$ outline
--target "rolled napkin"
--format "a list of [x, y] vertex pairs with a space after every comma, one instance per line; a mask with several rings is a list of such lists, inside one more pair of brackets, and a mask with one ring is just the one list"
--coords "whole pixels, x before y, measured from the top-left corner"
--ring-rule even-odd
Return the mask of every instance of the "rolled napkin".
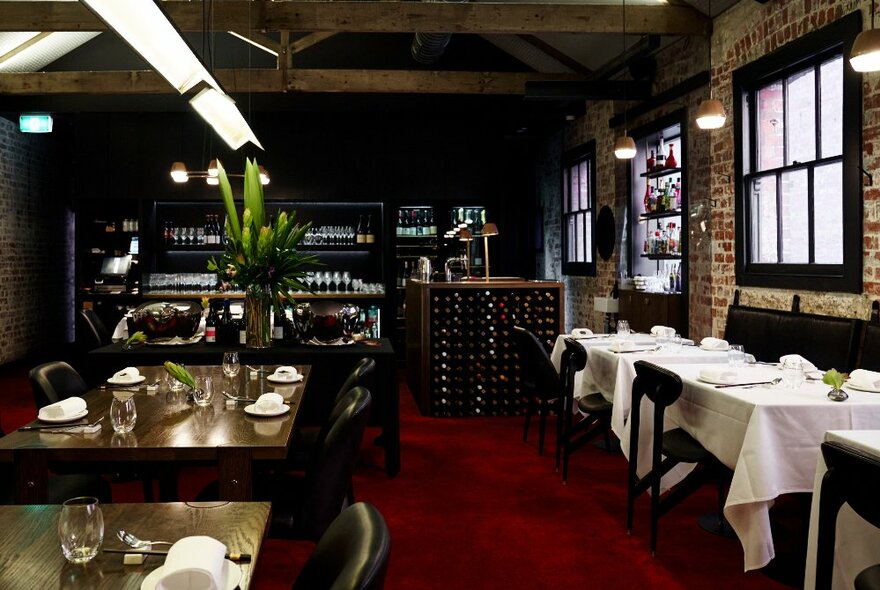
[[701, 340], [700, 346], [705, 349], [710, 350], [727, 350], [729, 347], [729, 343], [725, 340], [712, 337], [706, 337]]
[[156, 590], [213, 590], [224, 589], [227, 585], [224, 559], [227, 549], [224, 544], [210, 537], [204, 536], [191, 536], [179, 540], [170, 547], [163, 568], [163, 573], [155, 586]]
[[292, 380], [297, 378], [298, 374], [297, 369], [292, 366], [279, 366], [275, 371], [272, 376], [275, 378], [283, 380]]
[[284, 405], [284, 399], [279, 393], [269, 392], [271, 393], [262, 394], [254, 404], [256, 413], [272, 413], [279, 410]]
[[783, 355], [779, 360], [780, 367], [784, 366], [786, 361], [798, 360], [801, 362], [802, 368], [805, 373], [808, 372], [816, 371], [817, 367], [813, 363], [801, 356], [796, 354]]
[[737, 371], [719, 367], [705, 367], [700, 370], [699, 375], [700, 380], [712, 383], [725, 384], [735, 383], [737, 379]]
[[52, 420], [63, 419], [80, 413], [87, 410], [87, 405], [84, 399], [77, 397], [71, 397], [64, 400], [43, 407], [39, 412], [38, 417], [42, 419], [48, 419]]
[[585, 328], [576, 328], [571, 331], [571, 336], [575, 338], [579, 338], [584, 337], [591, 336], [594, 334], [592, 330]]
[[136, 379], [140, 376], [139, 370], [135, 367], [127, 367], [113, 374], [113, 379], [119, 381], [128, 381]]
[[665, 336], [670, 338], [674, 336], [676, 332], [674, 328], [669, 327], [660, 325], [656, 325], [651, 328], [650, 334], [654, 336]]
[[624, 352], [636, 349], [636, 343], [630, 340], [624, 339], [614, 339], [607, 349], [613, 352]]
[[880, 373], [862, 369], [858, 369], [850, 372], [848, 383], [860, 388], [869, 389], [880, 390]]

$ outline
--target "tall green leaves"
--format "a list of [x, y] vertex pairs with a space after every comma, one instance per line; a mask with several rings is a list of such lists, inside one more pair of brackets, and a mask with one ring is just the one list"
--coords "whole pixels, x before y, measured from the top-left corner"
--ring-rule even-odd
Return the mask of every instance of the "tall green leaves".
[[241, 230], [232, 192], [231, 186], [222, 163], [218, 161], [219, 187], [226, 211], [227, 217], [227, 230], [234, 240], [241, 240]]

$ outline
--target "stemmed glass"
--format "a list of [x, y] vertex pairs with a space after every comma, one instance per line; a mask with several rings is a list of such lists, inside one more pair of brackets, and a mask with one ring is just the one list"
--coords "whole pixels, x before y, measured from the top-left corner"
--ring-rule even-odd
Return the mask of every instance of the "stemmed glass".
[[104, 527], [104, 522], [98, 499], [93, 497], [78, 497], [67, 500], [63, 504], [58, 523], [58, 532], [64, 557], [71, 563], [80, 564], [88, 562], [97, 555], [103, 541]]
[[231, 377], [237, 376], [240, 370], [240, 364], [238, 354], [237, 352], [224, 352], [222, 364], [223, 371], [226, 376]]
[[334, 291], [339, 292], [342, 281], [342, 273], [339, 271], [334, 271], [332, 274], [332, 281], [335, 285]]
[[351, 290], [352, 277], [349, 271], [342, 271], [342, 281], [345, 285], [346, 292], [350, 292]]

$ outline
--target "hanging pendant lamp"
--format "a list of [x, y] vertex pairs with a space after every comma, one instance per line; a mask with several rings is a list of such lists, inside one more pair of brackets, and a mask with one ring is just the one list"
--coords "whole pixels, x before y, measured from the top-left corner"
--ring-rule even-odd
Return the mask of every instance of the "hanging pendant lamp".
[[859, 33], [854, 41], [850, 55], [850, 63], [854, 70], [858, 72], [869, 72], [880, 71], [880, 30], [874, 29], [874, 13], [875, 9], [874, 0], [871, 1], [871, 29]]
[[[726, 114], [722, 103], [718, 100], [712, 98], [712, 82], [711, 78], [712, 64], [711, 52], [712, 46], [712, 40], [710, 35], [708, 54], [708, 63], [710, 76], [709, 85], [709, 98], [701, 103], [698, 107], [696, 114], [696, 124], [701, 129], [708, 130], [721, 128], [724, 124], [726, 120]], [[710, 20], [712, 17], [711, 4], [711, 0], [709, 0], [708, 8]]]
[[[637, 152], [634, 140], [629, 136], [627, 131], [626, 92], [626, 87], [624, 84], [624, 134], [616, 139], [614, 147], [614, 153], [616, 158], [625, 160], [634, 158]], [[623, 0], [623, 17], [622, 40], [622, 55], [626, 50], [626, 43], [625, 39], [626, 31], [626, 19], [625, 0]]]

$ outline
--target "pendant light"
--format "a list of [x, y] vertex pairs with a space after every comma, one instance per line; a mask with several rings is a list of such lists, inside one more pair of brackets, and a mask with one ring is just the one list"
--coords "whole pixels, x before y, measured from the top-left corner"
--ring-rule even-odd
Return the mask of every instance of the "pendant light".
[[[709, 84], [709, 99], [703, 101], [698, 107], [696, 115], [696, 124], [701, 129], [708, 130], [721, 128], [724, 124], [726, 120], [726, 114], [722, 103], [718, 100], [712, 98], [712, 82], [711, 78], [712, 64], [711, 52], [712, 48], [712, 39], [710, 34], [708, 53], [708, 61], [710, 77]], [[709, 0], [708, 8], [710, 20], [712, 17], [711, 4], [711, 0]]]
[[[624, 81], [623, 103], [624, 101], [624, 134], [616, 139], [614, 149], [614, 154], [617, 159], [630, 159], [634, 158], [637, 152], [635, 142], [627, 133], [626, 90], [626, 85]], [[622, 55], [626, 50], [626, 43], [625, 39], [626, 29], [626, 21], [625, 0], [623, 0], [623, 12]]]
[[871, 29], [859, 33], [854, 41], [850, 56], [850, 63], [854, 70], [858, 72], [867, 72], [880, 71], [880, 30], [874, 29], [874, 19], [875, 5], [874, 0], [871, 1]]

